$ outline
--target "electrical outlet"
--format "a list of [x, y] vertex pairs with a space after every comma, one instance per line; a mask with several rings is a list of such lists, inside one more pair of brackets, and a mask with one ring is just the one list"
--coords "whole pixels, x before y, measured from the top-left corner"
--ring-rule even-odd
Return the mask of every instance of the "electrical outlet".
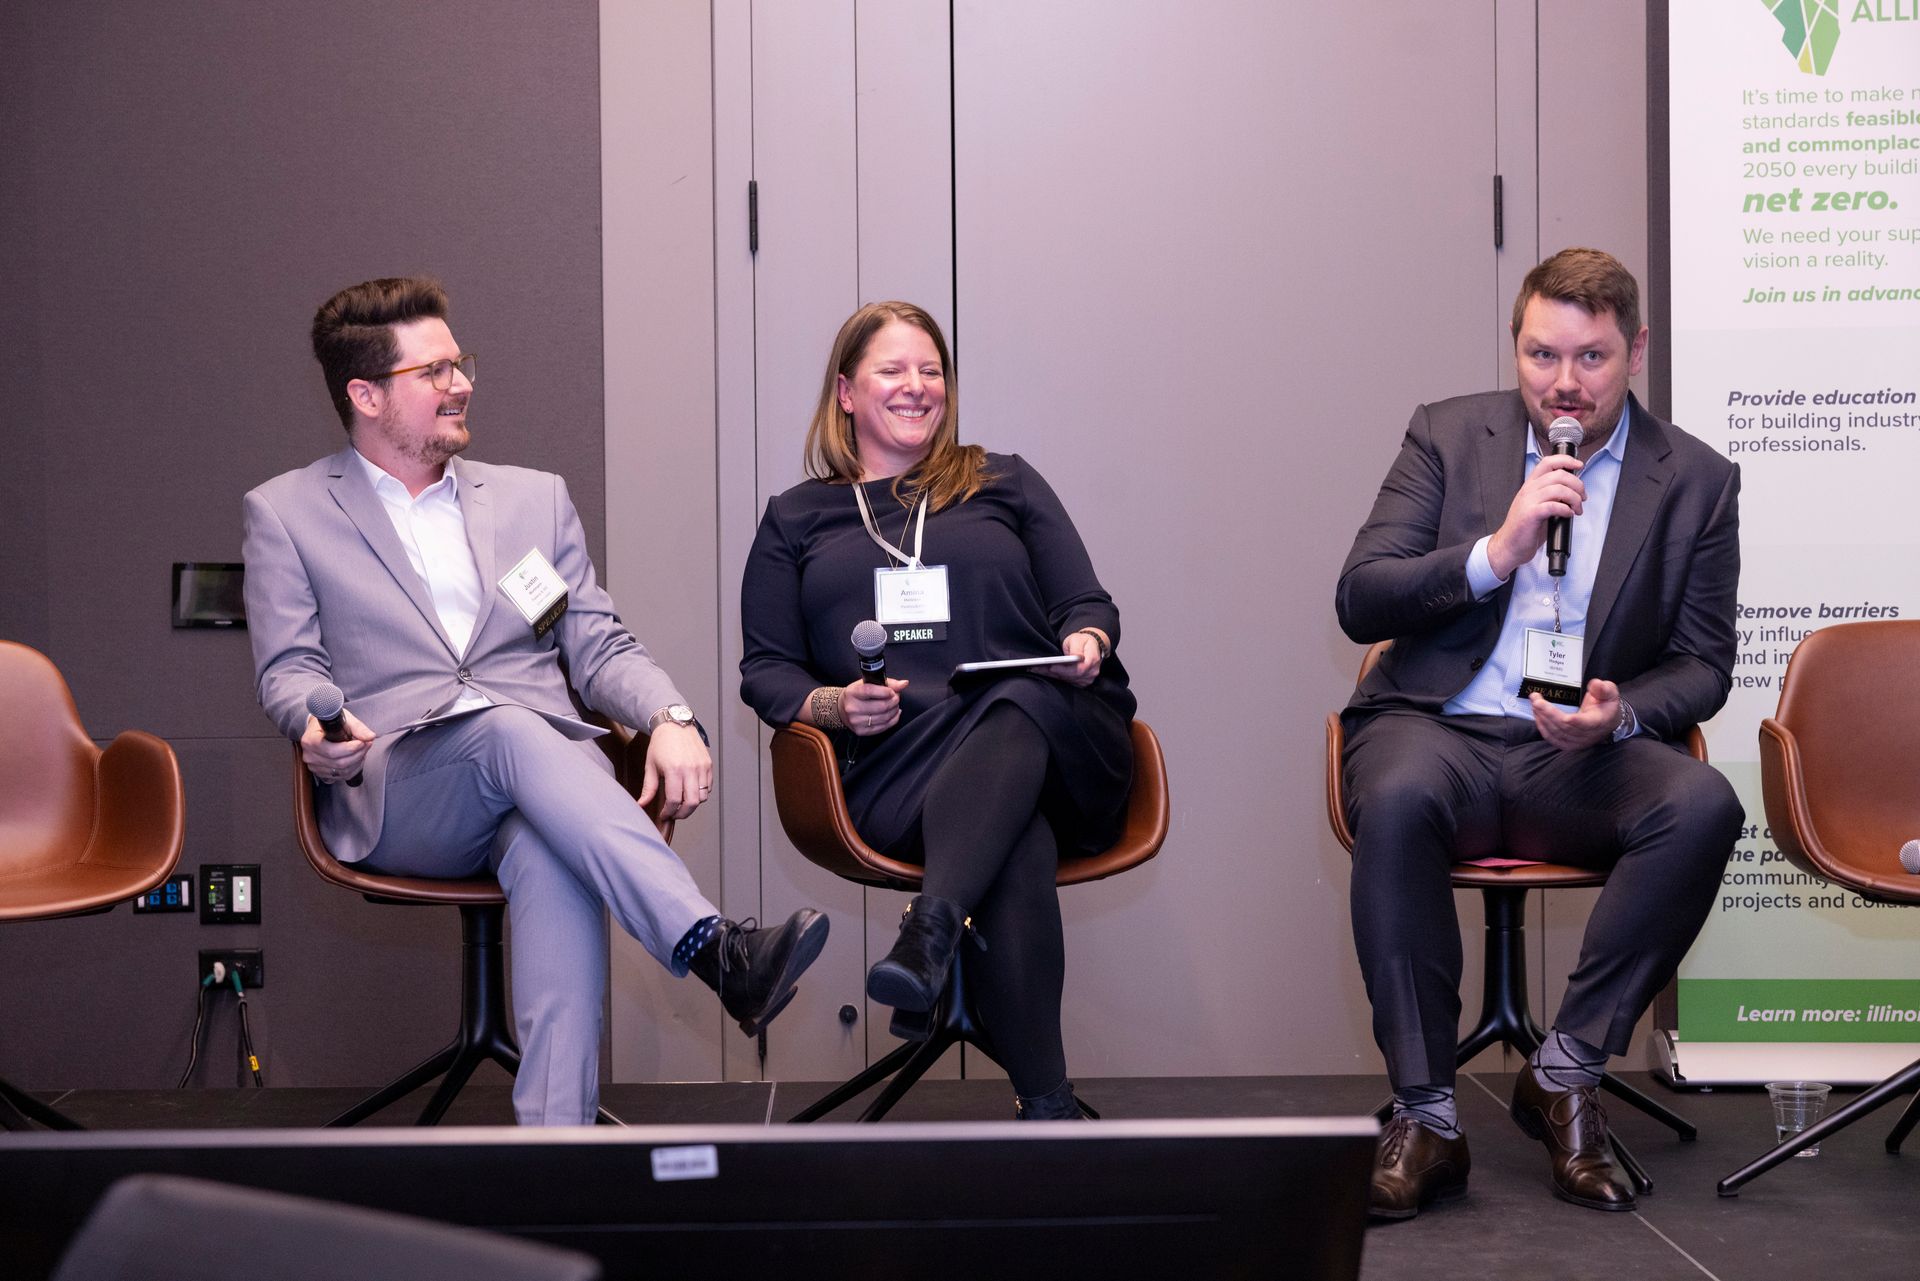
[[229, 972], [239, 972], [244, 989], [256, 989], [264, 986], [264, 967], [263, 954], [260, 949], [202, 949], [199, 953], [198, 977], [203, 980], [210, 975], [215, 962], [224, 962]]
[[132, 900], [133, 910], [136, 914], [190, 912], [196, 907], [193, 898], [193, 878], [191, 874], [175, 874], [146, 894]]

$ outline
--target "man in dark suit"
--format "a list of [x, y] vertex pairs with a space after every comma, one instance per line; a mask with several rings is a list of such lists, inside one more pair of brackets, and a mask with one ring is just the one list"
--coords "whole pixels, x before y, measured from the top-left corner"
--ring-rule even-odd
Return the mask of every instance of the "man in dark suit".
[[[1706, 918], [1744, 814], [1725, 778], [1684, 751], [1685, 732], [1720, 709], [1730, 686], [1738, 567], [1738, 469], [1707, 446], [1648, 413], [1627, 389], [1648, 347], [1635, 280], [1615, 258], [1591, 249], [1566, 249], [1533, 269], [1521, 286], [1512, 317], [1518, 390], [1465, 396], [1419, 408], [1339, 577], [1336, 608], [1344, 631], [1358, 643], [1393, 642], [1347, 705], [1344, 782], [1353, 841], [1352, 912], [1358, 953], [1396, 1100], [1373, 1173], [1372, 1210], [1379, 1218], [1410, 1218], [1424, 1203], [1465, 1193], [1469, 1159], [1453, 1096], [1462, 952], [1449, 877], [1452, 862], [1496, 855], [1610, 869], [1552, 1030], [1516, 1082], [1513, 1117], [1550, 1150], [1555, 1194], [1591, 1209], [1630, 1210], [1634, 1194], [1614, 1165], [1595, 1091], [1608, 1056], [1625, 1052], [1635, 1023], [1672, 974]], [[1570, 517], [1571, 545], [1562, 573], [1550, 572], [1549, 523]], [[1572, 454], [1548, 444], [1549, 425], [1568, 417], [1579, 429]]]

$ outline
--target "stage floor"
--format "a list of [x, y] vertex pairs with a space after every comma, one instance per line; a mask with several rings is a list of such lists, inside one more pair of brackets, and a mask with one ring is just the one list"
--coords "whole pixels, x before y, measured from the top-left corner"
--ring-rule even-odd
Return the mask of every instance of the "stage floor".
[[[1856, 1281], [1920, 1276], [1920, 1135], [1904, 1158], [1885, 1154], [1881, 1143], [1900, 1111], [1896, 1102], [1826, 1143], [1820, 1157], [1791, 1161], [1747, 1185], [1737, 1198], [1718, 1198], [1715, 1183], [1771, 1146], [1771, 1114], [1764, 1092], [1673, 1093], [1638, 1073], [1626, 1076], [1698, 1125], [1701, 1138], [1689, 1144], [1623, 1105], [1610, 1103], [1610, 1116], [1656, 1182], [1632, 1214], [1604, 1214], [1569, 1206], [1551, 1197], [1544, 1149], [1521, 1135], [1504, 1113], [1512, 1077], [1481, 1073], [1461, 1079], [1460, 1102], [1474, 1161], [1470, 1196], [1405, 1223], [1374, 1226], [1367, 1234], [1363, 1275], [1369, 1281], [1431, 1281], [1451, 1277], [1679, 1281], [1827, 1277]], [[1351, 1115], [1368, 1111], [1384, 1096], [1384, 1079], [1360, 1076], [1085, 1079], [1079, 1092], [1108, 1118]], [[316, 1126], [365, 1093], [349, 1089], [270, 1088], [265, 1090], [85, 1091], [41, 1095], [89, 1127], [122, 1129]], [[608, 1085], [602, 1103], [635, 1124], [763, 1123], [783, 1120], [826, 1091], [825, 1084], [689, 1083]], [[1003, 1120], [1012, 1114], [1005, 1082], [936, 1080], [918, 1084], [892, 1115], [896, 1120]], [[484, 1067], [447, 1117], [449, 1124], [507, 1124], [512, 1120], [505, 1074]], [[371, 1123], [405, 1124], [423, 1096]], [[854, 1119], [853, 1107], [833, 1119]]]

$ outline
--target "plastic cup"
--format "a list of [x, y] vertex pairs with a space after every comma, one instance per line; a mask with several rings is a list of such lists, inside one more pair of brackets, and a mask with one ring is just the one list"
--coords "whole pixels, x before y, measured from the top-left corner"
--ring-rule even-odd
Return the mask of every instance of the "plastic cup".
[[[1824, 1113], [1831, 1087], [1827, 1084], [1807, 1081], [1779, 1081], [1766, 1084], [1773, 1110], [1777, 1143], [1783, 1143], [1818, 1122]], [[1819, 1155], [1819, 1144], [1815, 1143], [1795, 1153], [1796, 1157], [1813, 1157]]]

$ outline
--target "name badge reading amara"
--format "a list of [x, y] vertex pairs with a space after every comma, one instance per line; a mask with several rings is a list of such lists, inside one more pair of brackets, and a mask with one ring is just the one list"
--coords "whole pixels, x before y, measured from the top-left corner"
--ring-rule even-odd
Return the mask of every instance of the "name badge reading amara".
[[500, 590], [530, 624], [536, 637], [543, 637], [566, 611], [568, 601], [565, 583], [542, 554], [534, 548], [497, 582]]
[[888, 628], [890, 643], [944, 639], [950, 616], [950, 608], [947, 566], [941, 565], [875, 570], [875, 618]]
[[1571, 707], [1578, 707], [1582, 699], [1584, 641], [1582, 637], [1527, 627], [1524, 632], [1525, 649], [1522, 681], [1518, 690], [1522, 696], [1538, 693], [1547, 701]]

